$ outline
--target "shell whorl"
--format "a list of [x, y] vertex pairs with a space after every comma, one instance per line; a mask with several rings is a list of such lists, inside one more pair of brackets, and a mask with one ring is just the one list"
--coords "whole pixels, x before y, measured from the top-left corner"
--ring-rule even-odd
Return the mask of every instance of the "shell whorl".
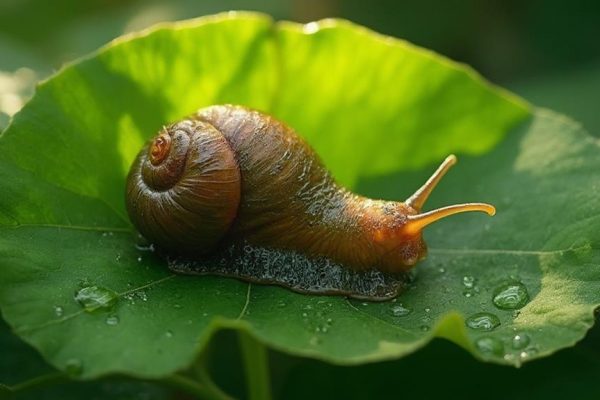
[[186, 119], [166, 127], [149, 143], [143, 148], [134, 162], [127, 179], [127, 209], [132, 222], [148, 240], [168, 250], [183, 254], [205, 254], [211, 252], [227, 232], [237, 214], [241, 193], [241, 178], [235, 155], [225, 137], [209, 123], [192, 119]]

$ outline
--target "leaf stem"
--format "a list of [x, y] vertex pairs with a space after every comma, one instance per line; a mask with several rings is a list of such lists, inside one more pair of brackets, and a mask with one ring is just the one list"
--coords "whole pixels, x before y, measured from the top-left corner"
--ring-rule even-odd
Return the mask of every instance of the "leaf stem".
[[195, 396], [200, 399], [213, 400], [229, 400], [232, 398], [224, 393], [209, 379], [205, 382], [199, 382], [180, 374], [173, 374], [173, 375], [163, 378], [157, 381], [169, 386], [178, 389]]
[[47, 374], [38, 376], [23, 382], [13, 385], [10, 389], [15, 393], [21, 392], [25, 391], [55, 384], [60, 383], [64, 381], [69, 381], [69, 375], [63, 372], [53, 372]]
[[249, 400], [269, 400], [272, 398], [271, 394], [270, 375], [268, 361], [268, 352], [264, 345], [259, 342], [244, 331], [239, 331], [239, 340], [242, 356], [246, 378], [246, 387]]

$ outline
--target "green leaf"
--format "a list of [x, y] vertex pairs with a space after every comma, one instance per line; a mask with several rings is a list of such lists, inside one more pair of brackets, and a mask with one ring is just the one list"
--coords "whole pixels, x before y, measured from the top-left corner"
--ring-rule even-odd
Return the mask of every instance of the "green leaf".
[[576, 68], [553, 73], [539, 74], [526, 80], [514, 82], [509, 86], [512, 90], [539, 106], [547, 107], [566, 114], [576, 119], [594, 136], [600, 135], [600, 117], [597, 111], [598, 92], [600, 94], [600, 63], [596, 63], [589, 65], [585, 64]]
[[[597, 145], [577, 124], [548, 111], [535, 111], [534, 118], [523, 124], [531, 110], [522, 100], [488, 84], [469, 69], [401, 41], [381, 36], [347, 22], [330, 20], [304, 26], [288, 23], [275, 24], [267, 17], [254, 14], [230, 14], [168, 25], [118, 40], [88, 58], [66, 68], [44, 83], [0, 138], [0, 309], [13, 330], [57, 367], [86, 378], [114, 372], [146, 377], [164, 376], [189, 365], [218, 329], [243, 329], [266, 344], [283, 351], [347, 365], [398, 357], [415, 351], [436, 336], [451, 339], [481, 358], [515, 364], [550, 353], [579, 340], [593, 323], [592, 311], [599, 301], [596, 222], [597, 208], [594, 197]], [[136, 236], [124, 213], [124, 179], [130, 163], [144, 141], [165, 124], [206, 105], [231, 102], [266, 110], [294, 127], [312, 143], [339, 180], [378, 197], [400, 198], [416, 188], [441, 158], [451, 152], [468, 154], [435, 194], [431, 206], [467, 201], [490, 201], [499, 207], [494, 220], [479, 215], [458, 217], [439, 223], [425, 234], [431, 248], [429, 260], [419, 265], [416, 284], [395, 302], [367, 305], [337, 297], [303, 296], [281, 288], [253, 285], [225, 278], [176, 276], [166, 270], [164, 261], [136, 247]], [[523, 284], [529, 301], [520, 311], [495, 308], [492, 301], [503, 286]], [[466, 328], [465, 318], [481, 312], [493, 313], [501, 325], [488, 332]], [[83, 288], [85, 294], [101, 293], [102, 307], [82, 307], [74, 298]], [[516, 333], [529, 337], [529, 344], [511, 348]], [[395, 311], [399, 305], [412, 311], [406, 315]], [[502, 140], [510, 128], [522, 125]]]

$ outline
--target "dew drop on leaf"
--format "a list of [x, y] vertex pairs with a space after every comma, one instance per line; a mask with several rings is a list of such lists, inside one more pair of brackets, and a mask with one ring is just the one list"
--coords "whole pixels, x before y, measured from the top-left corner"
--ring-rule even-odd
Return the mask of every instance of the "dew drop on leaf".
[[430, 327], [427, 325], [422, 325], [421, 324], [420, 329], [422, 332], [426, 332], [430, 330]]
[[403, 306], [400, 304], [398, 305], [394, 305], [394, 306], [390, 308], [390, 312], [393, 316], [398, 317], [406, 316], [412, 312], [412, 310]]
[[496, 307], [507, 310], [520, 309], [529, 301], [529, 296], [526, 287], [522, 284], [518, 282], [514, 282], [512, 283], [505, 284], [495, 289], [493, 297], [493, 302]]
[[59, 306], [54, 306], [54, 312], [57, 317], [62, 317], [64, 315], [64, 311], [63, 307]]
[[484, 354], [502, 356], [504, 353], [504, 347], [503, 343], [499, 340], [495, 338], [491, 337], [482, 337], [477, 339], [475, 343], [476, 346], [479, 351]]
[[174, 334], [173, 333], [171, 330], [168, 330], [165, 332], [165, 336], [168, 338], [172, 338]]
[[115, 326], [119, 324], [120, 320], [118, 316], [116, 315], [109, 315], [105, 320], [106, 324], [110, 326]]
[[137, 250], [145, 252], [154, 252], [155, 250], [155, 249], [153, 244], [145, 243], [136, 243], [136, 245], [135, 246]]
[[464, 276], [462, 282], [465, 287], [470, 289], [474, 287], [476, 279], [472, 276], [468, 275], [469, 276]]
[[530, 338], [528, 335], [524, 334], [518, 334], [513, 337], [512, 341], [512, 345], [513, 349], [518, 350], [520, 350], [528, 346], [530, 342]]
[[496, 315], [489, 313], [485, 312], [481, 312], [472, 315], [466, 319], [465, 323], [469, 328], [480, 331], [490, 331], [494, 329], [500, 325], [500, 320]]
[[80, 289], [75, 295], [75, 299], [87, 312], [91, 312], [102, 309], [106, 310], [112, 308], [118, 299], [118, 294], [109, 289], [97, 286], [90, 286]]
[[521, 359], [529, 358], [529, 357], [533, 356], [538, 353], [538, 352], [537, 348], [533, 347], [530, 347], [520, 353], [519, 355]]
[[147, 302], [148, 298], [146, 292], [143, 290], [139, 290], [134, 293], [135, 297], [145, 302], [146, 300]]

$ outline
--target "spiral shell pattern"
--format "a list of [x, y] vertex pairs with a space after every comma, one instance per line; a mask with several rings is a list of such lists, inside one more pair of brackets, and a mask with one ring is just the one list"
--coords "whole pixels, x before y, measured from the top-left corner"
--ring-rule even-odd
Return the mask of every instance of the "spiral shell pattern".
[[197, 255], [210, 253], [227, 232], [238, 212], [241, 193], [241, 177], [234, 153], [224, 136], [209, 123], [191, 119], [186, 119], [164, 128], [148, 145], [142, 149], [134, 162], [127, 179], [126, 205], [129, 216], [136, 227], [151, 242], [158, 243], [167, 250], [175, 251], [180, 254]]

